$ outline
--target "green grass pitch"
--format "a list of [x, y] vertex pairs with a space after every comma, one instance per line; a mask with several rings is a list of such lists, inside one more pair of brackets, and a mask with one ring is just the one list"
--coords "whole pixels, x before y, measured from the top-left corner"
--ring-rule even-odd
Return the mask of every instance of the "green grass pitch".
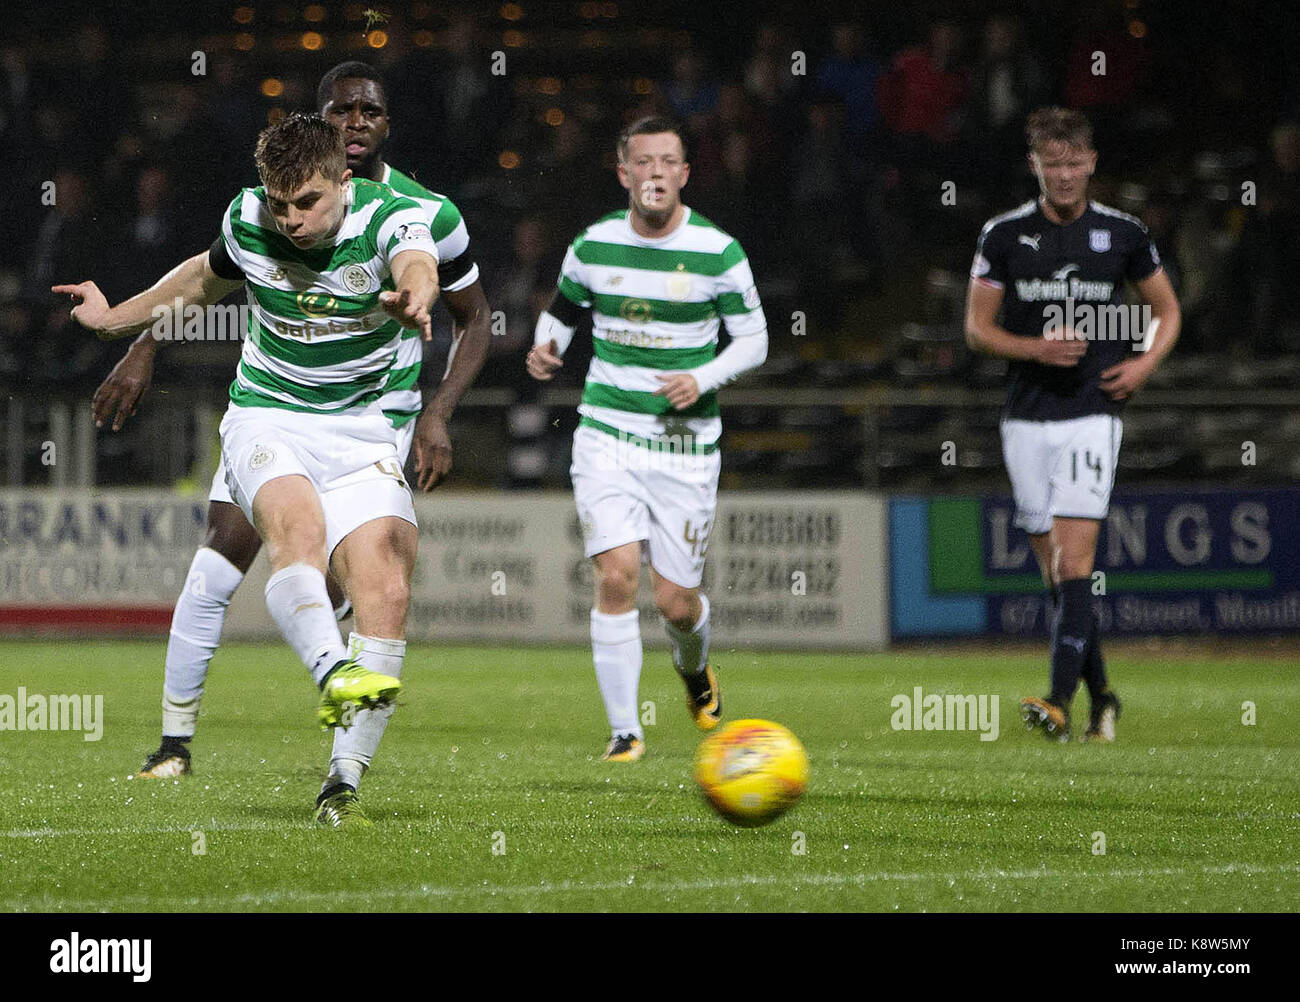
[[[1275, 656], [1188, 652], [1166, 657], [1147, 647], [1111, 645], [1112, 676], [1126, 706], [1116, 746], [1051, 745], [1019, 723], [1016, 700], [1044, 688], [1044, 654], [1035, 649], [890, 652], [863, 656], [715, 651], [728, 718], [765, 717], [787, 724], [807, 746], [813, 770], [808, 793], [792, 812], [763, 829], [736, 830], [711, 813], [689, 776], [698, 740], [664, 651], [647, 650], [640, 699], [656, 704], [645, 760], [631, 765], [599, 761], [607, 734], [588, 650], [419, 646], [408, 654], [404, 697], [361, 793], [376, 829], [357, 833], [320, 829], [310, 818], [329, 743], [314, 724], [315, 689], [286, 647], [229, 644], [214, 660], [194, 748], [195, 775], [179, 783], [127, 779], [158, 740], [163, 645], [159, 642], [0, 642], [0, 693], [103, 693], [105, 725], [98, 743], [73, 732], [0, 732], [0, 908], [9, 911], [469, 910], [1281, 911], [1300, 902], [1300, 700], [1293, 663]], [[1000, 694], [1000, 736], [982, 743], [975, 732], [894, 731], [889, 700], [919, 685], [928, 693]], [[1256, 705], [1256, 724], [1242, 724], [1245, 701]], [[1076, 727], [1087, 710], [1082, 690], [1075, 706]]]

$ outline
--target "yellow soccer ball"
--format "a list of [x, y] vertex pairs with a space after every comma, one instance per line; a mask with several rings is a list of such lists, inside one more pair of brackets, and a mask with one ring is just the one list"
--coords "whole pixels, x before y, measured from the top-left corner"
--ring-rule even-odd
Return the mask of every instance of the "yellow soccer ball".
[[773, 721], [748, 719], [731, 722], [711, 734], [700, 744], [696, 755], [694, 776], [706, 799], [720, 815], [738, 826], [754, 827], [769, 823], [793, 806], [803, 794], [809, 775], [809, 764], [804, 748], [792, 732]]

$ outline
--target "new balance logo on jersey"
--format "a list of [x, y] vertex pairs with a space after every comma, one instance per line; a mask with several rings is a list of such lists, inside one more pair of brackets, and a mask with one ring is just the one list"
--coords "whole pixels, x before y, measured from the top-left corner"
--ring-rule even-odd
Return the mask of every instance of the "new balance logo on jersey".
[[1030, 247], [1035, 251], [1039, 251], [1039, 242], [1041, 238], [1041, 234], [1036, 234], [1032, 236], [1024, 234], [1020, 234], [1017, 241]]

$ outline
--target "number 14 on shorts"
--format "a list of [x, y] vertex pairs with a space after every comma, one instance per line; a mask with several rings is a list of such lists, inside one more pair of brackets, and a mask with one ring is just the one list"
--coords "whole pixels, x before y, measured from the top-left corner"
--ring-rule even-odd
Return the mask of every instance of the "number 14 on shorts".
[[1102, 460], [1102, 453], [1089, 449], [1085, 450], [1074, 450], [1071, 454], [1071, 480], [1077, 483], [1079, 479], [1080, 466], [1082, 466], [1085, 477], [1088, 470], [1092, 470], [1098, 483], [1102, 480], [1103, 473]]

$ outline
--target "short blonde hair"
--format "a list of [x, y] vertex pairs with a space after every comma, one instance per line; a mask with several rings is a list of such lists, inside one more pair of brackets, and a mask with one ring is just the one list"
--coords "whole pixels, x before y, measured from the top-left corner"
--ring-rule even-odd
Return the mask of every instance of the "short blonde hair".
[[1093, 136], [1091, 124], [1081, 112], [1056, 106], [1037, 109], [1029, 115], [1026, 126], [1026, 136], [1030, 151], [1038, 152], [1049, 142], [1062, 141], [1073, 147], [1088, 150], [1093, 149]]

